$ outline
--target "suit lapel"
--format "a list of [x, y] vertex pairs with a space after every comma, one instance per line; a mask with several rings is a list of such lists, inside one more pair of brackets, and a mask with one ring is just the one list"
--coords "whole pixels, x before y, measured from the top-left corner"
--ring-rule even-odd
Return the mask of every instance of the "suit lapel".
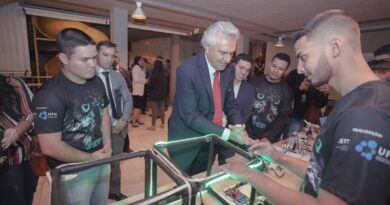
[[[232, 75], [231, 76], [232, 69], [234, 72], [234, 68], [230, 67], [232, 66], [232, 64], [228, 64], [224, 71], [221, 72], [220, 79], [221, 88], [222, 96], [222, 105], [224, 105], [226, 95], [227, 91], [232, 88], [232, 84], [231, 86], [228, 84], [231, 83], [231, 79], [230, 79]], [[232, 90], [228, 92], [235, 92]], [[230, 88], [228, 87], [230, 86]]]
[[204, 51], [198, 54], [198, 64], [200, 76], [204, 85], [205, 85], [209, 99], [211, 99], [211, 102], [213, 102], [212, 93], [211, 81], [210, 77], [206, 60]]

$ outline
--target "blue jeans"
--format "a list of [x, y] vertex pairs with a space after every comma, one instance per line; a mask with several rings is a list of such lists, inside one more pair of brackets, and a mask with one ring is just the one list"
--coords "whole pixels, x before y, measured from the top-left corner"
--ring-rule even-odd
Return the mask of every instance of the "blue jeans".
[[291, 118], [289, 118], [284, 128], [283, 133], [283, 139], [285, 139], [292, 135], [295, 132], [299, 132], [304, 124], [304, 120], [303, 119]]
[[93, 167], [77, 173], [65, 175], [61, 176], [61, 185], [63, 188], [63, 192], [64, 204], [71, 205], [106, 205], [108, 200], [108, 196], [110, 175], [110, 164], [105, 164], [97, 167]]
[[33, 201], [33, 195], [36, 189], [38, 179], [33, 173], [30, 166], [29, 162], [24, 161], [22, 164], [9, 166], [5, 171], [0, 173], [0, 204], [25, 205], [31, 205]]

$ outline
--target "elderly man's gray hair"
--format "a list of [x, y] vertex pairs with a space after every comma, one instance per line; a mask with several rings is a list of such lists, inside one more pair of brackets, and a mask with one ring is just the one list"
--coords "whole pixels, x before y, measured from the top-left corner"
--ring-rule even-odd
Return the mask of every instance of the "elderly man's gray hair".
[[216, 45], [216, 35], [220, 32], [232, 38], [233, 39], [238, 40], [240, 36], [240, 32], [238, 28], [230, 22], [228, 21], [219, 21], [209, 26], [204, 33], [201, 42], [202, 45], [208, 44], [208, 45], [212, 46]]

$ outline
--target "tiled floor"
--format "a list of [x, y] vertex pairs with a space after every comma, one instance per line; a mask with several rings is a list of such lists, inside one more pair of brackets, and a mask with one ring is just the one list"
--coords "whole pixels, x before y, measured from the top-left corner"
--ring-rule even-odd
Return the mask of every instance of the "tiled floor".
[[[141, 115], [141, 121], [146, 123], [138, 128], [129, 127], [130, 145], [131, 148], [136, 151], [151, 148], [154, 143], [160, 141], [165, 141], [167, 138], [167, 126], [163, 129], [160, 128], [160, 120], [157, 120], [157, 125], [155, 131], [150, 131], [145, 129], [151, 125], [151, 118], [147, 115]], [[122, 176], [122, 193], [123, 193], [129, 196], [133, 196], [142, 193], [144, 190], [144, 163], [143, 159], [139, 158], [140, 159], [133, 159], [121, 162]], [[46, 205], [50, 204], [50, 185], [46, 177], [41, 177], [39, 180], [36, 193], [35, 193], [33, 205]], [[170, 183], [171, 181], [166, 175], [159, 170], [158, 175], [158, 186], [161, 186]], [[165, 114], [166, 119], [168, 119], [170, 115], [170, 108]]]

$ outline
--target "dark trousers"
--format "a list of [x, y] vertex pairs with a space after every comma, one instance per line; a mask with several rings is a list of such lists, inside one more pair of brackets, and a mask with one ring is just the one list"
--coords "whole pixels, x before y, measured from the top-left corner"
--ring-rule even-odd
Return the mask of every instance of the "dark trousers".
[[[191, 176], [203, 172], [207, 170], [208, 159], [209, 155], [209, 144], [203, 143], [202, 147], [195, 158], [190, 167], [186, 172]], [[225, 148], [220, 145], [214, 145], [214, 151], [212, 159], [212, 165], [214, 161], [217, 154], [218, 154], [218, 164], [220, 165], [225, 164], [226, 157], [227, 158], [231, 157], [235, 154], [234, 153], [233, 151], [229, 152]]]
[[33, 173], [30, 166], [29, 162], [23, 162], [22, 164], [10, 166], [0, 173], [0, 204], [15, 205], [31, 205], [33, 201], [33, 196], [36, 189], [38, 179]]
[[[191, 165], [188, 171], [187, 169], [186, 171], [189, 176], [195, 175], [199, 173], [203, 172], [207, 170], [208, 157], [209, 151], [209, 145], [205, 143], [204, 142], [200, 150], [195, 158], [191, 164]], [[214, 161], [215, 155], [214, 153], [213, 161]]]
[[152, 126], [155, 126], [157, 117], [160, 116], [161, 120], [161, 122], [162, 126], [165, 122], [164, 104], [164, 101], [153, 101], [152, 99], [151, 103], [152, 111]]
[[[111, 164], [110, 185], [110, 193], [119, 194], [120, 192], [121, 182], [121, 178], [120, 161], [116, 161], [118, 162], [112, 162]], [[112, 156], [114, 156], [122, 154], [123, 149], [125, 142], [124, 136], [125, 138], [126, 136], [124, 132], [128, 131], [127, 130], [127, 126], [124, 130], [117, 134], [113, 133], [111, 133], [112, 154]]]

